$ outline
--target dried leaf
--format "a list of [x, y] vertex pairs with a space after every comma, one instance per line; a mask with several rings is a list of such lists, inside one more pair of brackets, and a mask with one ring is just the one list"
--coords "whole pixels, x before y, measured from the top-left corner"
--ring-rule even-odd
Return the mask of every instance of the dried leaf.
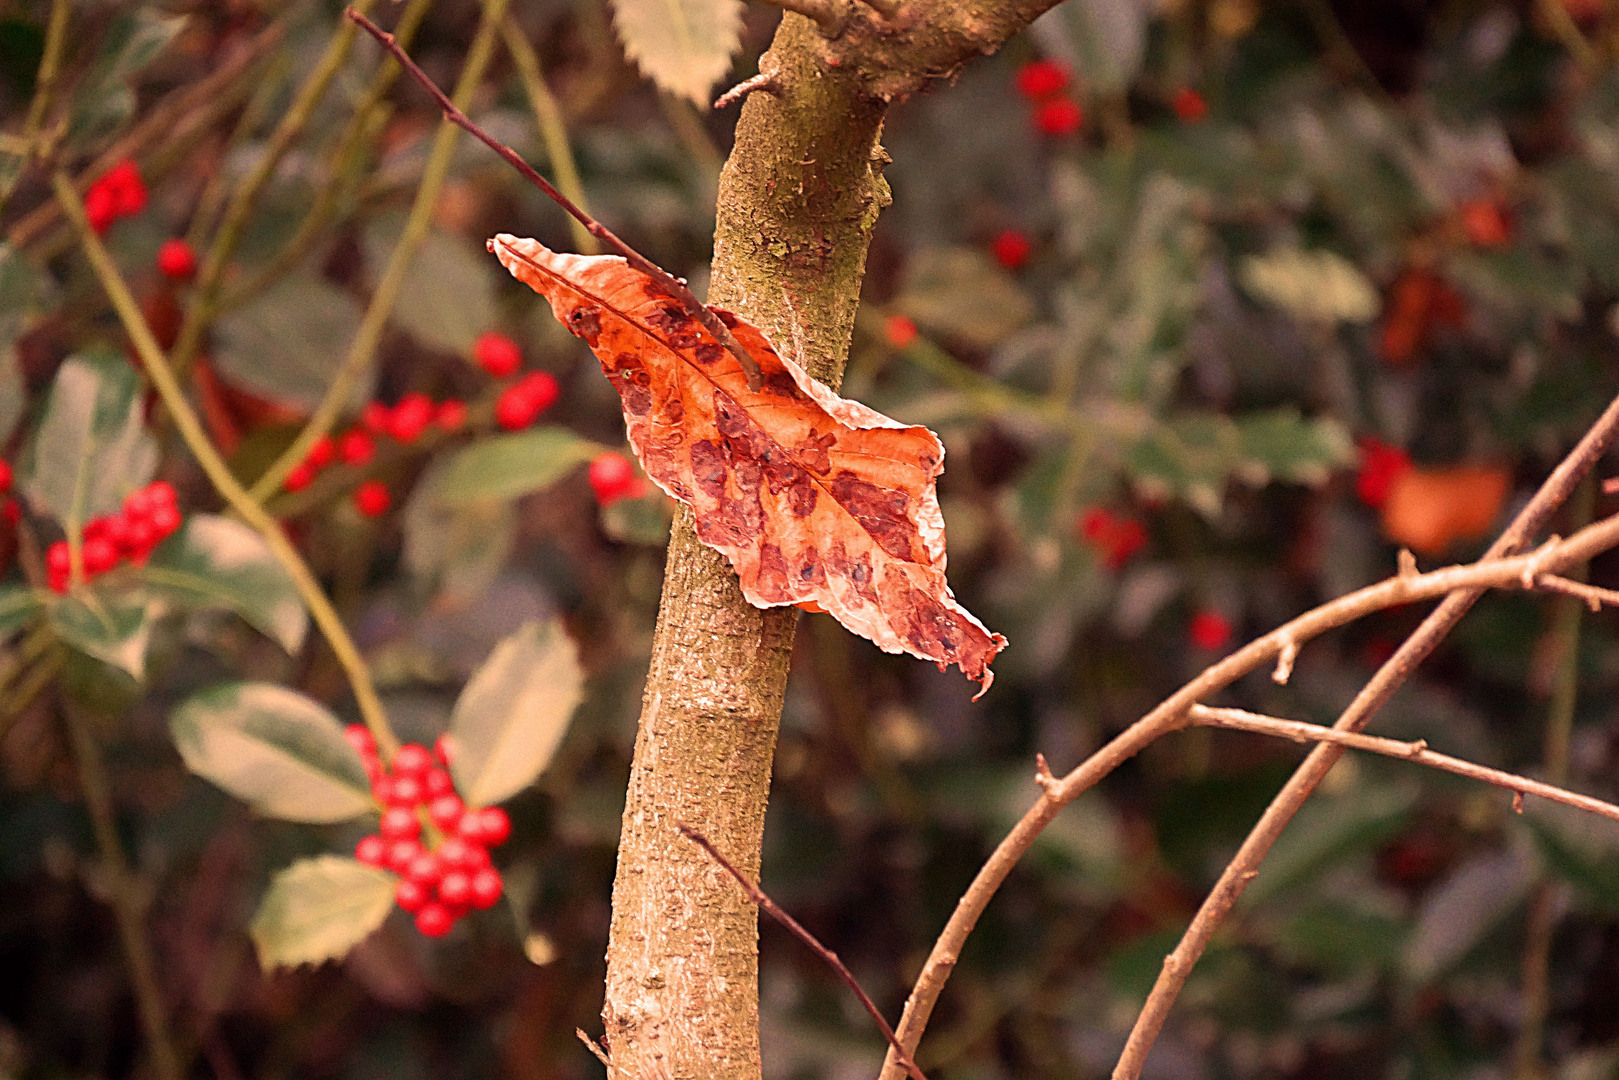
[[751, 392], [738, 362], [650, 279], [617, 257], [556, 254], [532, 240], [501, 234], [489, 246], [513, 274], [547, 297], [561, 322], [590, 345], [624, 402], [629, 439], [650, 478], [673, 497], [693, 507], [699, 539], [725, 554], [737, 571], [744, 596], [756, 606], [817, 605], [886, 651], [911, 653], [944, 666], [952, 662], [987, 689], [992, 678], [988, 665], [1005, 643], [957, 604], [946, 582], [944, 528], [934, 484], [943, 464], [943, 446], [926, 427], [903, 425], [858, 403], [843, 399], [774, 351], [760, 331], [727, 312], [718, 313], [764, 372], [761, 390]]

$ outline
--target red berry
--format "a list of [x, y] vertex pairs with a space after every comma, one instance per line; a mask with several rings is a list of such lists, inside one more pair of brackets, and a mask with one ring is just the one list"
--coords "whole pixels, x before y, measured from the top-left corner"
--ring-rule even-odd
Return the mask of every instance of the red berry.
[[524, 394], [531, 404], [536, 415], [543, 413], [555, 403], [560, 395], [560, 387], [554, 376], [547, 372], [531, 372], [523, 377], [516, 385], [517, 389]]
[[1057, 98], [1040, 104], [1035, 108], [1033, 116], [1036, 127], [1043, 134], [1053, 137], [1067, 137], [1076, 134], [1083, 126], [1084, 114], [1080, 105], [1068, 98]]
[[440, 429], [452, 433], [460, 430], [465, 424], [468, 409], [463, 401], [451, 399], [438, 404], [434, 421]]
[[288, 473], [283, 481], [283, 488], [289, 492], [297, 492], [308, 486], [315, 479], [315, 471], [307, 461], [294, 466]]
[[87, 190], [84, 201], [85, 212], [92, 229], [98, 234], [104, 234], [117, 217], [116, 200], [111, 190], [98, 183]]
[[483, 846], [488, 847], [501, 846], [510, 836], [510, 823], [506, 812], [498, 807], [485, 807], [477, 812]]
[[104, 526], [103, 536], [121, 553], [133, 550], [131, 525], [128, 518], [120, 512], [101, 519]]
[[148, 485], [145, 491], [153, 509], [162, 506], [177, 507], [177, 493], [174, 487], [166, 480], [157, 480]]
[[1370, 437], [1364, 437], [1359, 442], [1361, 453], [1361, 466], [1355, 481], [1356, 494], [1365, 504], [1379, 510], [1387, 501], [1395, 482], [1400, 475], [1412, 468], [1411, 459], [1405, 451]]
[[423, 801], [423, 792], [420, 780], [414, 776], [393, 776], [390, 804], [395, 806], [414, 807]]
[[1024, 234], [1016, 230], [1006, 230], [996, 236], [991, 245], [994, 258], [1007, 270], [1016, 270], [1022, 267], [1027, 261], [1032, 249], [1031, 243]]
[[636, 479], [634, 467], [624, 455], [614, 452], [607, 452], [597, 456], [591, 463], [589, 469], [589, 481], [598, 503], [604, 507], [628, 495]]
[[446, 870], [474, 871], [488, 864], [489, 858], [487, 851], [482, 847], [460, 836], [452, 835], [446, 837], [435, 851]]
[[123, 509], [126, 516], [133, 520], [149, 518], [153, 505], [153, 500], [149, 489], [138, 489], [125, 498]]
[[472, 902], [474, 907], [481, 910], [491, 907], [498, 901], [503, 891], [503, 882], [497, 869], [489, 867], [477, 872], [471, 880]]
[[441, 862], [435, 854], [424, 851], [413, 858], [406, 867], [405, 874], [406, 878], [424, 886], [435, 886], [442, 876], [444, 871]]
[[1016, 85], [1019, 93], [1031, 99], [1045, 98], [1062, 90], [1069, 84], [1070, 77], [1066, 67], [1054, 61], [1042, 59], [1025, 64], [1019, 70], [1016, 77]]
[[418, 929], [423, 935], [432, 938], [444, 937], [453, 927], [456, 916], [444, 905], [437, 902], [429, 902], [417, 912], [415, 922]]
[[338, 441], [338, 452], [344, 463], [355, 466], [363, 465], [371, 461], [375, 454], [375, 444], [372, 438], [365, 430], [352, 429], [343, 434]]
[[47, 548], [46, 557], [47, 569], [54, 573], [66, 574], [70, 572], [71, 558], [68, 544], [64, 541], [55, 541]]
[[391, 495], [386, 485], [380, 481], [372, 480], [358, 485], [353, 494], [354, 503], [362, 517], [373, 518], [380, 516], [390, 508], [392, 501]]
[[887, 316], [884, 326], [885, 337], [890, 345], [897, 349], [906, 349], [918, 338], [918, 329], [913, 321], [902, 315], [895, 314]]
[[367, 865], [380, 867], [385, 863], [387, 852], [387, 844], [383, 837], [376, 835], [370, 835], [363, 838], [357, 845], [355, 851], [355, 859]]
[[82, 558], [87, 575], [99, 575], [111, 569], [117, 564], [118, 554], [115, 546], [103, 536], [97, 536], [85, 541], [82, 551]]
[[374, 435], [386, 434], [392, 412], [382, 402], [370, 401], [362, 409], [360, 419], [362, 428]]
[[182, 515], [176, 506], [172, 504], [161, 504], [153, 508], [150, 521], [159, 537], [165, 537], [179, 529], [183, 521]]
[[196, 254], [186, 240], [179, 238], [173, 238], [164, 242], [160, 247], [157, 254], [157, 264], [160, 270], [166, 277], [176, 281], [188, 281], [195, 275], [198, 264]]
[[114, 204], [114, 210], [117, 216], [131, 216], [144, 211], [147, 201], [147, 190], [138, 168], [132, 160], [125, 159], [108, 171], [97, 183], [107, 186], [111, 192]]
[[1459, 214], [1463, 229], [1471, 243], [1478, 247], [1499, 248], [1509, 245], [1511, 241], [1511, 228], [1499, 204], [1488, 198], [1471, 200], [1460, 207]]
[[506, 335], [491, 331], [480, 335], [474, 345], [473, 354], [477, 363], [492, 377], [502, 379], [509, 377], [517, 371], [522, 361], [521, 350], [515, 341]]
[[421, 776], [433, 767], [432, 755], [421, 744], [407, 743], [400, 747], [392, 759], [391, 766], [396, 774], [402, 776]]
[[363, 756], [376, 754], [376, 743], [373, 735], [364, 725], [356, 724], [346, 725], [344, 732], [344, 737], [355, 750]]
[[424, 774], [423, 781], [425, 794], [430, 799], [434, 799], [454, 792], [454, 787], [452, 779], [444, 769], [435, 768]]
[[47, 578], [48, 587], [54, 592], [58, 594], [66, 593], [69, 585], [70, 575], [66, 572], [53, 571], [48, 571]]
[[1172, 100], [1172, 106], [1180, 120], [1186, 123], [1197, 123], [1204, 119], [1208, 112], [1208, 105], [1201, 95], [1190, 87], [1179, 89]]
[[451, 793], [439, 796], [432, 801], [429, 807], [429, 816], [439, 828], [446, 830], [453, 829], [463, 814], [464, 804], [458, 795]]
[[0, 509], [0, 514], [8, 525], [15, 528], [21, 520], [21, 509], [17, 500], [8, 498]]
[[155, 545], [160, 538], [156, 528], [148, 516], [129, 521], [129, 545], [132, 553], [143, 553]]
[[420, 821], [414, 811], [403, 806], [394, 805], [384, 812], [381, 819], [380, 831], [383, 836], [391, 840], [415, 837], [419, 835], [421, 827]]
[[376, 801], [386, 806], [393, 805], [395, 781], [393, 777], [380, 769], [379, 761], [379, 770], [372, 780], [372, 793]]
[[314, 470], [323, 469], [334, 461], [337, 453], [335, 440], [328, 434], [319, 437], [312, 445], [305, 459], [305, 464]]
[[1192, 642], [1197, 648], [1210, 651], [1220, 649], [1228, 643], [1231, 635], [1231, 625], [1218, 611], [1204, 610], [1195, 614], [1190, 622], [1189, 631]]
[[439, 761], [447, 765], [453, 763], [454, 751], [454, 745], [452, 737], [447, 733], [439, 736], [434, 744], [434, 754]]
[[486, 842], [484, 837], [482, 816], [479, 812], [464, 812], [456, 827], [456, 836], [469, 845], [482, 849]]
[[440, 900], [453, 907], [469, 907], [473, 899], [473, 878], [462, 870], [447, 871], [437, 885], [437, 892]]
[[390, 416], [388, 432], [396, 441], [407, 444], [413, 442], [433, 420], [435, 409], [433, 402], [423, 393], [410, 393], [400, 400]]
[[539, 410], [523, 391], [521, 385], [512, 385], [503, 390], [497, 399], [494, 412], [495, 421], [504, 431], [517, 431], [528, 427], [537, 417]]
[[14, 479], [12, 466], [4, 460], [0, 458], [0, 495], [10, 490]]
[[418, 883], [407, 879], [400, 882], [396, 889], [396, 901], [401, 908], [408, 912], [421, 912], [430, 901], [431, 894], [429, 889]]
[[423, 847], [418, 840], [410, 838], [391, 841], [388, 845], [386, 860], [387, 867], [396, 872], [403, 873], [419, 855], [423, 854]]

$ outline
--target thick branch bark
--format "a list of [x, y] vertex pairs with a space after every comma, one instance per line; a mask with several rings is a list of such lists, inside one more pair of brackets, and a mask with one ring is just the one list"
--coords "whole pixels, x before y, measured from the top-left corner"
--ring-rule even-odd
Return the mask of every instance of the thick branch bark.
[[[756, 610], [743, 599], [724, 557], [698, 543], [684, 512], [674, 528], [621, 835], [603, 1017], [615, 1072], [621, 1078], [666, 1075], [672, 1080], [755, 1080], [760, 1074], [757, 1011], [757, 912], [721, 870], [673, 828], [681, 819], [701, 831], [756, 879], [766, 799], [796, 610]], [[1003, 2], [968, 14], [948, 0], [912, 0], [892, 22], [859, 5], [850, 5], [842, 35], [827, 40], [808, 18], [787, 14], [761, 67], [776, 74], [780, 95], [753, 94], [744, 105], [734, 149], [721, 178], [710, 302], [747, 316], [813, 375], [835, 387], [842, 381], [872, 227], [889, 198], [879, 138], [888, 103], [949, 74], [974, 55], [991, 52], [1054, 0]]]

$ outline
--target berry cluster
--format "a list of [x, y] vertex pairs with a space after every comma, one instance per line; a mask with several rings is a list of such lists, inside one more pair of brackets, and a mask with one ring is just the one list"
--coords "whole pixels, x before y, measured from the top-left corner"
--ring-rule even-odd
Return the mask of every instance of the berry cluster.
[[634, 466], [624, 455], [614, 452], [604, 452], [592, 460], [589, 469], [589, 481], [599, 505], [606, 506], [624, 498], [638, 498], [647, 492], [647, 483], [638, 476]]
[[1037, 60], [1024, 65], [1019, 71], [1016, 78], [1017, 90], [1031, 102], [1033, 123], [1041, 133], [1053, 137], [1069, 137], [1078, 133], [1084, 122], [1084, 110], [1067, 92], [1071, 79], [1066, 67], [1052, 60]]
[[141, 213], [147, 205], [148, 192], [138, 168], [133, 161], [127, 159], [120, 162], [94, 182], [86, 192], [84, 203], [85, 212], [91, 226], [98, 234], [104, 233], [116, 219]]
[[345, 735], [365, 763], [375, 797], [383, 808], [379, 832], [361, 839], [354, 852], [357, 861], [393, 871], [401, 877], [395, 896], [398, 906], [414, 915], [417, 928], [427, 937], [442, 937], [469, 911], [486, 909], [497, 903], [503, 892], [502, 876], [492, 864], [487, 849], [504, 843], [510, 833], [509, 818], [499, 807], [466, 808], [446, 770], [450, 749], [442, 736], [431, 753], [419, 744], [405, 744], [395, 753], [389, 770], [381, 764], [372, 734], [361, 725], [348, 726]]
[[[530, 372], [505, 388], [496, 401], [494, 416], [497, 424], [505, 431], [524, 430], [557, 401], [561, 390], [554, 377], [544, 372]], [[480, 335], [474, 344], [473, 359], [490, 376], [497, 379], [508, 379], [517, 373], [522, 363], [521, 350], [515, 341], [506, 335], [491, 331]]]
[[1111, 570], [1119, 570], [1148, 540], [1147, 530], [1141, 522], [1133, 518], [1120, 515], [1105, 507], [1091, 507], [1082, 513], [1079, 520], [1079, 531], [1082, 538], [1095, 549], [1106, 567]]
[[[137, 564], [143, 563], [153, 548], [178, 529], [182, 522], [174, 488], [166, 481], [159, 480], [127, 496], [120, 512], [91, 520], [84, 526], [81, 553], [86, 578], [92, 578], [111, 570], [124, 560]], [[66, 593], [71, 579], [69, 546], [65, 540], [52, 543], [46, 551], [47, 584], [57, 593]]]

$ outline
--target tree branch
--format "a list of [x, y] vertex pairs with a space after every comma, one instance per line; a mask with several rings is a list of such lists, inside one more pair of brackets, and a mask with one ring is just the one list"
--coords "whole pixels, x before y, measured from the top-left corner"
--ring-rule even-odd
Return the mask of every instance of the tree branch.
[[[916, 982], [897, 1030], [901, 1044], [913, 1054], [968, 935], [1007, 875], [1061, 808], [1160, 736], [1182, 724], [1190, 706], [1325, 631], [1383, 608], [1450, 594], [1362, 692], [1363, 722], [1398, 684], [1378, 683], [1385, 672], [1399, 671], [1401, 681], [1444, 632], [1424, 629], [1444, 618], [1446, 631], [1486, 587], [1522, 587], [1525, 571], [1533, 582], [1541, 575], [1575, 563], [1612, 544], [1619, 519], [1612, 518], [1579, 532], [1577, 547], [1562, 547], [1570, 541], [1552, 541], [1527, 556], [1501, 558], [1532, 535], [1619, 433], [1618, 398], [1479, 563], [1421, 574], [1404, 573], [1313, 609], [1213, 665], [1061, 779], [1041, 775], [1043, 794], [1003, 839], [975, 877], [938, 938]], [[1321, 756], [1332, 755], [1266, 841], [1265, 850], [1342, 750], [1328, 744], [1314, 750], [1299, 773]], [[1182, 985], [1192, 961], [1167, 963], [1159, 984]], [[897, 1061], [886, 1061], [881, 1080], [899, 1080]], [[1230, 908], [1248, 879], [1241, 879], [1222, 912]], [[1375, 707], [1366, 695], [1381, 685]], [[1230, 866], [1222, 880], [1235, 875]]]
[[[1571, 792], [1560, 786], [1482, 766], [1428, 749], [1425, 740], [1409, 742], [1345, 731], [1305, 722], [1276, 718], [1231, 708], [1215, 708], [1195, 704], [1188, 712], [1189, 725], [1245, 731], [1301, 741], [1323, 742], [1418, 763], [1510, 790], [1517, 796], [1532, 795], [1619, 821], [1619, 807], [1605, 801]], [[1514, 809], [1521, 813], [1521, 801], [1515, 801]]]

